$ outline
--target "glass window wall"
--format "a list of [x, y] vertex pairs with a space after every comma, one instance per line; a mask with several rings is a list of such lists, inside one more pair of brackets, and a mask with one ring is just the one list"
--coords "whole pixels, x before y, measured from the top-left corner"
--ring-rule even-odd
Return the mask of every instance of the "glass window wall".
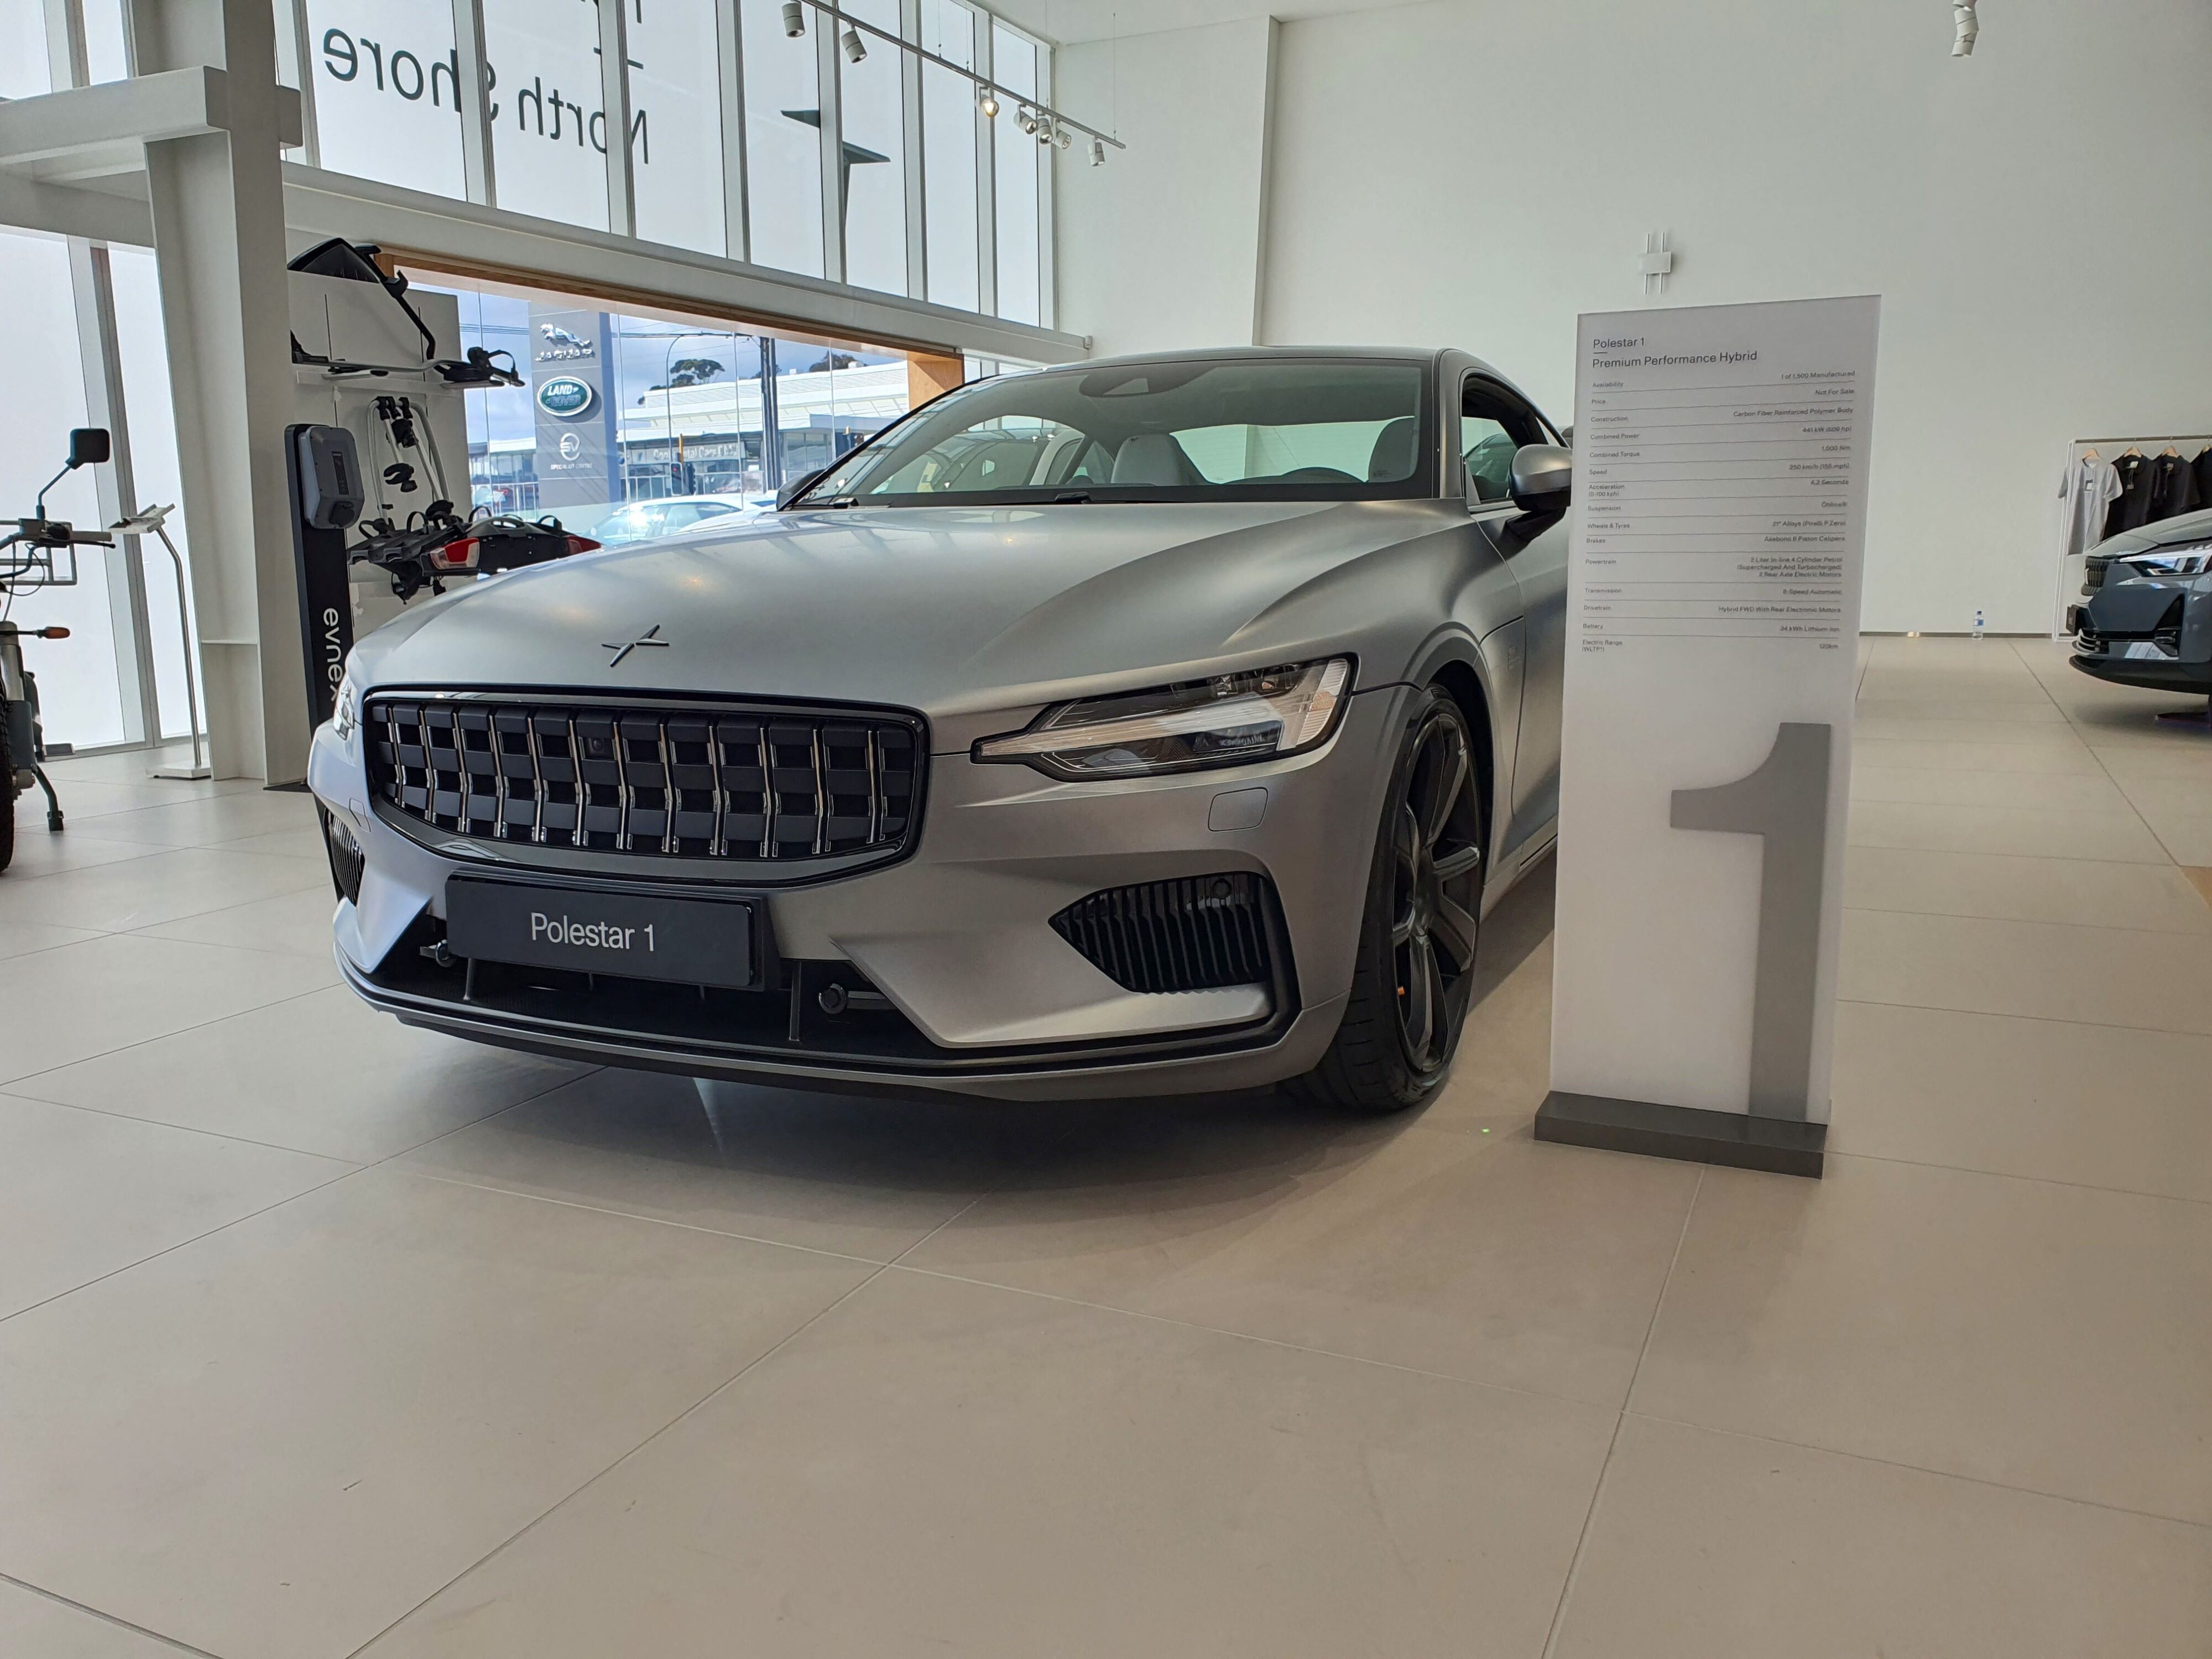
[[[472, 500], [489, 511], [556, 514], [568, 527], [603, 540], [634, 539], [767, 511], [780, 483], [829, 465], [909, 407], [908, 366], [902, 356], [769, 337], [714, 323], [605, 312], [562, 296], [485, 293], [453, 285], [450, 278], [411, 272], [416, 285], [458, 295], [463, 343], [511, 353], [529, 384], [466, 394]], [[536, 402], [535, 385], [555, 374], [582, 381], [592, 393], [580, 404], [550, 411]]]
[[46, 36], [40, 7], [28, 0], [9, 0], [0, 7], [0, 98], [13, 100], [42, 94], [51, 90]]
[[820, 128], [821, 112], [817, 51], [811, 30], [793, 38], [784, 33], [780, 0], [741, 0], [745, 125], [751, 257], [753, 263], [817, 276], [824, 274]]
[[722, 255], [731, 240], [725, 225], [721, 100], [716, 8], [701, 0], [675, 4], [632, 0], [629, 31], [634, 195], [638, 235], [644, 240]]
[[[973, 311], [981, 308], [978, 228], [978, 100], [974, 82], [925, 60], [921, 80], [927, 298], [933, 302]], [[955, 0], [921, 0], [921, 46], [928, 52], [971, 70], [975, 65], [975, 14]]]
[[[37, 395], [0, 398], [0, 515], [31, 516], [39, 493], [67, 457], [69, 430], [86, 422], [86, 402], [67, 246], [60, 238], [0, 230], [0, 291], [9, 296], [9, 326], [0, 337], [0, 385], [37, 389]], [[74, 566], [76, 581], [9, 596], [0, 592], [0, 615], [26, 630], [58, 624], [70, 630], [68, 639], [26, 644], [26, 666], [38, 679], [47, 741], [81, 748], [117, 744], [126, 738], [114, 619], [110, 608], [108, 556], [100, 550], [79, 549], [56, 556], [63, 574]], [[46, 495], [46, 514], [85, 528], [102, 522], [94, 471], [88, 467], [62, 478]]]
[[487, 61], [493, 76], [491, 126], [497, 204], [510, 210], [602, 230], [609, 228], [605, 155], [609, 140], [601, 94], [597, 7], [568, 0], [483, 0]]
[[[859, 286], [900, 294], [908, 293], [906, 222], [903, 52], [875, 37], [860, 34], [866, 57], [857, 64], [840, 52], [847, 281]], [[900, 33], [899, 0], [843, 0], [848, 13], [896, 36]]]
[[[307, 0], [320, 161], [325, 168], [455, 198], [465, 194], [453, 13], [449, 0]], [[279, 16], [279, 36], [290, 33]]]
[[[628, 0], [633, 204], [639, 237], [820, 277], [842, 248], [844, 280], [855, 285], [978, 310], [995, 282], [1000, 314], [1029, 323], [1045, 319], [1046, 158], [1016, 122], [1018, 101], [1050, 96], [1050, 52], [962, 0], [844, 0], [849, 15], [897, 34], [911, 12], [922, 47], [963, 68], [977, 69], [988, 42], [994, 77], [1012, 90], [995, 124], [980, 120], [975, 85], [956, 71], [927, 63], [912, 76], [898, 46], [866, 34], [859, 63], [837, 48], [833, 21], [809, 5], [800, 35], [786, 33], [782, 0], [733, 0], [736, 40], [720, 40], [724, 8], [710, 0]], [[479, 6], [485, 31], [495, 206], [598, 229], [610, 224], [597, 0], [276, 0], [281, 73], [311, 77], [321, 166], [454, 198], [466, 194], [455, 15]], [[44, 82], [38, 5], [0, 7], [0, 75]], [[726, 128], [738, 112], [723, 106], [723, 64], [733, 52], [742, 97], [747, 224], [729, 224]], [[120, 0], [85, 0], [96, 78], [121, 71]], [[295, 8], [306, 24], [306, 64], [296, 64], [291, 21]], [[907, 155], [917, 79], [921, 157]], [[979, 224], [987, 181], [996, 197], [995, 223]], [[843, 224], [824, 226], [825, 202], [842, 199]], [[836, 64], [836, 96], [823, 98], [824, 63]], [[834, 156], [841, 175], [824, 188], [824, 156]], [[824, 101], [840, 130], [823, 143]]]
[[[1040, 176], [1045, 147], [1021, 131], [1015, 109], [1007, 109], [994, 125], [998, 314], [1012, 320], [1034, 324], [1041, 319]], [[1022, 100], [1040, 98], [1040, 54], [1036, 47], [1004, 26], [993, 24], [993, 78]]]

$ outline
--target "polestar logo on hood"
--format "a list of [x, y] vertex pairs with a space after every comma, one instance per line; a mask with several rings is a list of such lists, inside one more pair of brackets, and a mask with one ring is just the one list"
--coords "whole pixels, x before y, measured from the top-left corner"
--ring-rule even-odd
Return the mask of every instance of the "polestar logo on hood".
[[618, 665], [635, 650], [643, 647], [667, 648], [672, 642], [658, 637], [661, 625], [656, 623], [641, 635], [628, 642], [603, 641], [600, 646], [616, 653], [608, 665], [611, 669]]

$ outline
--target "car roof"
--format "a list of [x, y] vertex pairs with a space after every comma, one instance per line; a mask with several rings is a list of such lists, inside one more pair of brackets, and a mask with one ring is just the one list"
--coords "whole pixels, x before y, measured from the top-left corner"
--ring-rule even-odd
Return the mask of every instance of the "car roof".
[[1230, 346], [1185, 349], [1173, 351], [1134, 353], [1056, 366], [1041, 372], [1084, 371], [1139, 364], [1226, 360], [1278, 360], [1294, 361], [1320, 359], [1404, 362], [1427, 366], [1438, 361], [1445, 353], [1433, 349], [1317, 345], [1310, 346]]

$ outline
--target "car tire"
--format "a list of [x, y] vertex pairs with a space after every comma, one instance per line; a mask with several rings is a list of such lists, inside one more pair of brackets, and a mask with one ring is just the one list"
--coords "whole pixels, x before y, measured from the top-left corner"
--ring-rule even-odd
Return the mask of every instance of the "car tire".
[[1433, 686], [1415, 696], [1388, 789], [1370, 867], [1351, 992], [1339, 1030], [1316, 1068], [1286, 1085], [1297, 1097], [1363, 1115], [1388, 1114], [1414, 1107], [1431, 1097], [1444, 1079], [1472, 1000], [1489, 815], [1467, 719], [1449, 693]]
[[0, 698], [0, 872], [3, 872], [10, 865], [15, 847], [15, 763], [9, 742], [8, 725], [8, 702]]

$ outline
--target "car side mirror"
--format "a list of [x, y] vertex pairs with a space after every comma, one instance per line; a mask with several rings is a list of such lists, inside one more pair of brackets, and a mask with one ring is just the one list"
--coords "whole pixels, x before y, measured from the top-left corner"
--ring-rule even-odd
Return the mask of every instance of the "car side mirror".
[[102, 464], [110, 460], [112, 450], [110, 433], [103, 428], [74, 428], [70, 434], [68, 468], [73, 470], [87, 465]]
[[1526, 511], [1534, 512], [1562, 510], [1569, 504], [1571, 487], [1573, 460], [1571, 450], [1559, 446], [1527, 444], [1516, 451], [1511, 462], [1510, 492], [1516, 505]]
[[779, 489], [775, 499], [775, 509], [780, 512], [787, 509], [817, 482], [830, 468], [824, 466], [787, 482]]

